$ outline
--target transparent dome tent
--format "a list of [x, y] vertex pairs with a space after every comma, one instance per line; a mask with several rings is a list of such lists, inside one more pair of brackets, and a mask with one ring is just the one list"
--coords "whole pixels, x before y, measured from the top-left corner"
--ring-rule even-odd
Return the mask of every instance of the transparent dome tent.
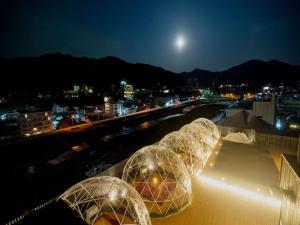
[[98, 176], [86, 179], [76, 184], [63, 193], [60, 197], [63, 201], [67, 203], [71, 209], [75, 210], [84, 221], [88, 224], [96, 225], [111, 224], [126, 225], [124, 224], [137, 225], [151, 225], [151, 223], [148, 211], [142, 199], [135, 189], [119, 178], [106, 176]]
[[164, 147], [167, 149], [174, 151], [181, 159], [185, 164], [190, 174], [199, 174], [203, 168], [203, 148], [199, 143], [193, 136], [188, 133], [181, 131], [177, 131], [167, 134], [159, 143], [159, 145]]
[[123, 170], [123, 174], [122, 178], [134, 187], [142, 197], [146, 206], [148, 209], [151, 217], [162, 217], [176, 213], [182, 210], [191, 203], [191, 181], [187, 169], [182, 161], [175, 152], [158, 145], [151, 145], [143, 148], [134, 153], [127, 162]]
[[195, 120], [191, 123], [194, 123], [204, 127], [208, 130], [213, 138], [212, 143], [215, 145], [218, 141], [220, 137], [220, 133], [218, 128], [214, 123], [214, 122], [208, 119], [204, 118], [199, 118]]
[[188, 133], [189, 134], [195, 138], [202, 147], [203, 151], [202, 159], [203, 163], [204, 164], [205, 164], [211, 153], [214, 148], [214, 144], [209, 143], [208, 140], [211, 136], [210, 132], [207, 131], [207, 129], [194, 123], [190, 123], [190, 124], [185, 125], [179, 130], [182, 132]]

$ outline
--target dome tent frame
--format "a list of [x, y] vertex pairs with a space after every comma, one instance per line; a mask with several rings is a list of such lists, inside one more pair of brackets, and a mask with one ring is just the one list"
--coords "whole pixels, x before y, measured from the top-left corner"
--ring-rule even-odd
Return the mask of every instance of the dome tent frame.
[[212, 136], [215, 140], [215, 145], [216, 143], [220, 137], [220, 133], [218, 128], [213, 121], [210, 120], [205, 118], [199, 118], [195, 120], [191, 123], [194, 123], [200, 125], [204, 127], [210, 132]]
[[204, 152], [203, 146], [200, 145], [200, 144], [193, 136], [186, 132], [180, 131], [175, 131], [170, 133], [163, 137], [159, 143], [159, 145], [171, 150], [175, 152], [182, 159], [186, 166], [190, 174], [199, 174], [203, 168], [204, 162]]
[[129, 159], [124, 167], [122, 179], [126, 181], [135, 188], [142, 197], [151, 217], [162, 217], [171, 215], [181, 211], [191, 203], [191, 180], [186, 167], [183, 162], [176, 153], [161, 146], [157, 145], [151, 145], [143, 148], [134, 153]]
[[60, 197], [63, 201], [67, 203], [71, 209], [75, 210], [84, 221], [91, 225], [95, 224], [103, 217], [110, 220], [118, 222], [121, 225], [131, 223], [129, 224], [142, 225], [151, 225], [151, 223], [148, 211], [143, 201], [134, 188], [119, 178], [106, 176], [96, 176], [84, 180], [74, 185], [64, 192]]

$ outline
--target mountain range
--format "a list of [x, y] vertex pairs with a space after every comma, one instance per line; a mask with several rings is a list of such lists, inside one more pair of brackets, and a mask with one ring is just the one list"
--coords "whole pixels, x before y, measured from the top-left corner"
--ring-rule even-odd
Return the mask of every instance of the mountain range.
[[156, 85], [165, 85], [173, 87], [186, 85], [188, 81], [198, 80], [200, 87], [204, 87], [212, 84], [213, 82], [217, 84], [222, 83], [254, 83], [258, 85], [262, 85], [268, 83], [278, 84], [282, 82], [286, 84], [295, 84], [300, 81], [300, 66], [286, 63], [274, 60], [268, 61], [254, 60], [250, 60], [224, 71], [213, 72], [206, 70], [196, 69], [189, 72], [175, 73], [162, 68], [146, 64], [138, 63], [130, 63], [115, 57], [110, 56], [102, 58], [72, 57], [74, 56], [57, 53], [58, 54], [49, 54], [38, 57], [26, 57], [10, 59], [0, 58], [0, 72], [2, 79], [0, 83], [1, 92], [21, 91], [40, 91], [52, 89], [70, 88], [73, 83], [84, 83], [94, 86], [100, 90], [106, 90], [110, 88], [112, 84], [118, 84], [121, 80], [125, 80], [137, 87], [152, 87]]

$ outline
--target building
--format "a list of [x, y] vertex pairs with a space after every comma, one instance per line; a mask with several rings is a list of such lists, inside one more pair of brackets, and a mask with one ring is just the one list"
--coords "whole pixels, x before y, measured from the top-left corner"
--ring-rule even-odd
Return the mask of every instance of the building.
[[256, 117], [261, 117], [262, 119], [270, 124], [274, 125], [275, 119], [275, 107], [276, 103], [275, 100], [275, 96], [273, 95], [271, 99], [271, 101], [257, 101], [253, 102], [253, 112]]
[[128, 99], [132, 99], [134, 94], [133, 85], [130, 85], [128, 84], [124, 86], [124, 98]]
[[159, 106], [162, 107], [168, 105], [166, 104], [172, 100], [170, 97], [155, 97], [153, 100], [153, 102], [155, 107]]
[[279, 113], [287, 114], [290, 113], [296, 114], [297, 117], [300, 117], [300, 99], [289, 97], [283, 97], [285, 98], [281, 98], [280, 101], [277, 102], [277, 109]]
[[[276, 114], [275, 109], [276, 102], [275, 101], [275, 97], [273, 96], [271, 100], [272, 101], [254, 101], [253, 103], [253, 107], [251, 108], [246, 109], [242, 108], [230, 108], [226, 109], [226, 117], [230, 117], [239, 115], [246, 115], [247, 113], [247, 117], [251, 118], [256, 117], [261, 119], [269, 124], [273, 126], [275, 123], [275, 118]], [[234, 123], [238, 124], [242, 121], [237, 122], [237, 121]], [[248, 123], [247, 119], [245, 119], [246, 123]]]
[[112, 110], [113, 115], [117, 116], [121, 116], [125, 114], [124, 113], [123, 101], [119, 101], [117, 102], [112, 105], [113, 111]]
[[124, 115], [124, 112], [123, 101], [113, 102], [111, 98], [109, 97], [104, 97], [104, 110], [105, 114], [113, 116], [120, 116]]
[[52, 112], [50, 111], [36, 111], [34, 112], [21, 112], [20, 111], [19, 116], [20, 134], [23, 135], [27, 136], [34, 135], [46, 132], [50, 132], [52, 129]]
[[17, 121], [18, 117], [18, 112], [16, 111], [9, 111], [7, 112], [0, 112], [0, 121], [10, 121], [12, 120]]
[[80, 90], [80, 86], [75, 84], [73, 84], [73, 89], [74, 93], [78, 93]]
[[107, 114], [111, 115], [113, 111], [112, 102], [110, 98], [111, 97], [104, 97], [104, 110], [105, 114]]
[[85, 84], [80, 85], [82, 86], [75, 84], [74, 83], [71, 90], [65, 90], [64, 92], [65, 98], [77, 98], [83, 95], [92, 95], [94, 92], [94, 90], [92, 86], [89, 86]]
[[55, 115], [56, 114], [65, 113], [69, 111], [69, 107], [67, 106], [62, 106], [57, 104], [53, 104], [52, 111]]

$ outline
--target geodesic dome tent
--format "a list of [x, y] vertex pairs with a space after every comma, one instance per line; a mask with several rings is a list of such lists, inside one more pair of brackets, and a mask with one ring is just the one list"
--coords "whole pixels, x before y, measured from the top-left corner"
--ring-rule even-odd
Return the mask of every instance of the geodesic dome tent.
[[203, 151], [202, 159], [204, 166], [206, 162], [212, 151], [214, 147], [214, 145], [208, 143], [208, 138], [210, 138], [210, 134], [211, 133], [207, 132], [207, 129], [194, 123], [190, 123], [183, 126], [180, 130], [181, 131], [189, 134], [195, 138], [202, 147]]
[[166, 216], [180, 211], [191, 203], [191, 181], [187, 169], [176, 153], [161, 146], [157, 145], [151, 145], [143, 148], [134, 153], [127, 162], [123, 170], [123, 174], [122, 178], [134, 187], [142, 197], [146, 206], [149, 210], [150, 216], [157, 217]]
[[167, 134], [159, 143], [159, 145], [165, 147], [165, 148], [173, 151], [179, 156], [186, 166], [190, 174], [199, 174], [203, 167], [203, 153], [204, 149], [194, 137], [188, 133], [181, 131], [177, 131]]
[[211, 131], [211, 130], [199, 123], [193, 122], [191, 123], [194, 124], [195, 124], [201, 132], [204, 137], [203, 138], [204, 145], [208, 146], [207, 147], [207, 148], [211, 148], [213, 149], [215, 147], [216, 143], [216, 139]]
[[218, 141], [220, 137], [221, 136], [217, 126], [214, 123], [214, 122], [208, 119], [204, 118], [199, 118], [195, 120], [191, 123], [194, 123], [202, 126], [206, 128], [207, 128], [207, 129], [211, 134], [214, 139], [214, 143], [215, 145]]
[[215, 140], [213, 136], [211, 131], [205, 127], [199, 124], [195, 123], [191, 123], [186, 126], [195, 126], [194, 130], [195, 128], [199, 134], [200, 133], [203, 142], [203, 146], [204, 144], [206, 148], [210, 148], [213, 149], [215, 145]]
[[203, 144], [205, 138], [203, 131], [199, 129], [199, 127], [195, 124], [190, 123], [188, 124], [187, 124], [182, 127], [181, 127], [179, 131], [187, 133], [194, 137], [198, 142], [199, 144], [203, 146], [204, 142]]
[[60, 197], [63, 201], [67, 203], [71, 209], [76, 210], [82, 219], [87, 223], [93, 225], [114, 224], [123, 225], [127, 224], [144, 225], [151, 225], [151, 223], [148, 211], [142, 199], [135, 189], [119, 178], [106, 176], [98, 176], [86, 179], [76, 184], [63, 193]]

